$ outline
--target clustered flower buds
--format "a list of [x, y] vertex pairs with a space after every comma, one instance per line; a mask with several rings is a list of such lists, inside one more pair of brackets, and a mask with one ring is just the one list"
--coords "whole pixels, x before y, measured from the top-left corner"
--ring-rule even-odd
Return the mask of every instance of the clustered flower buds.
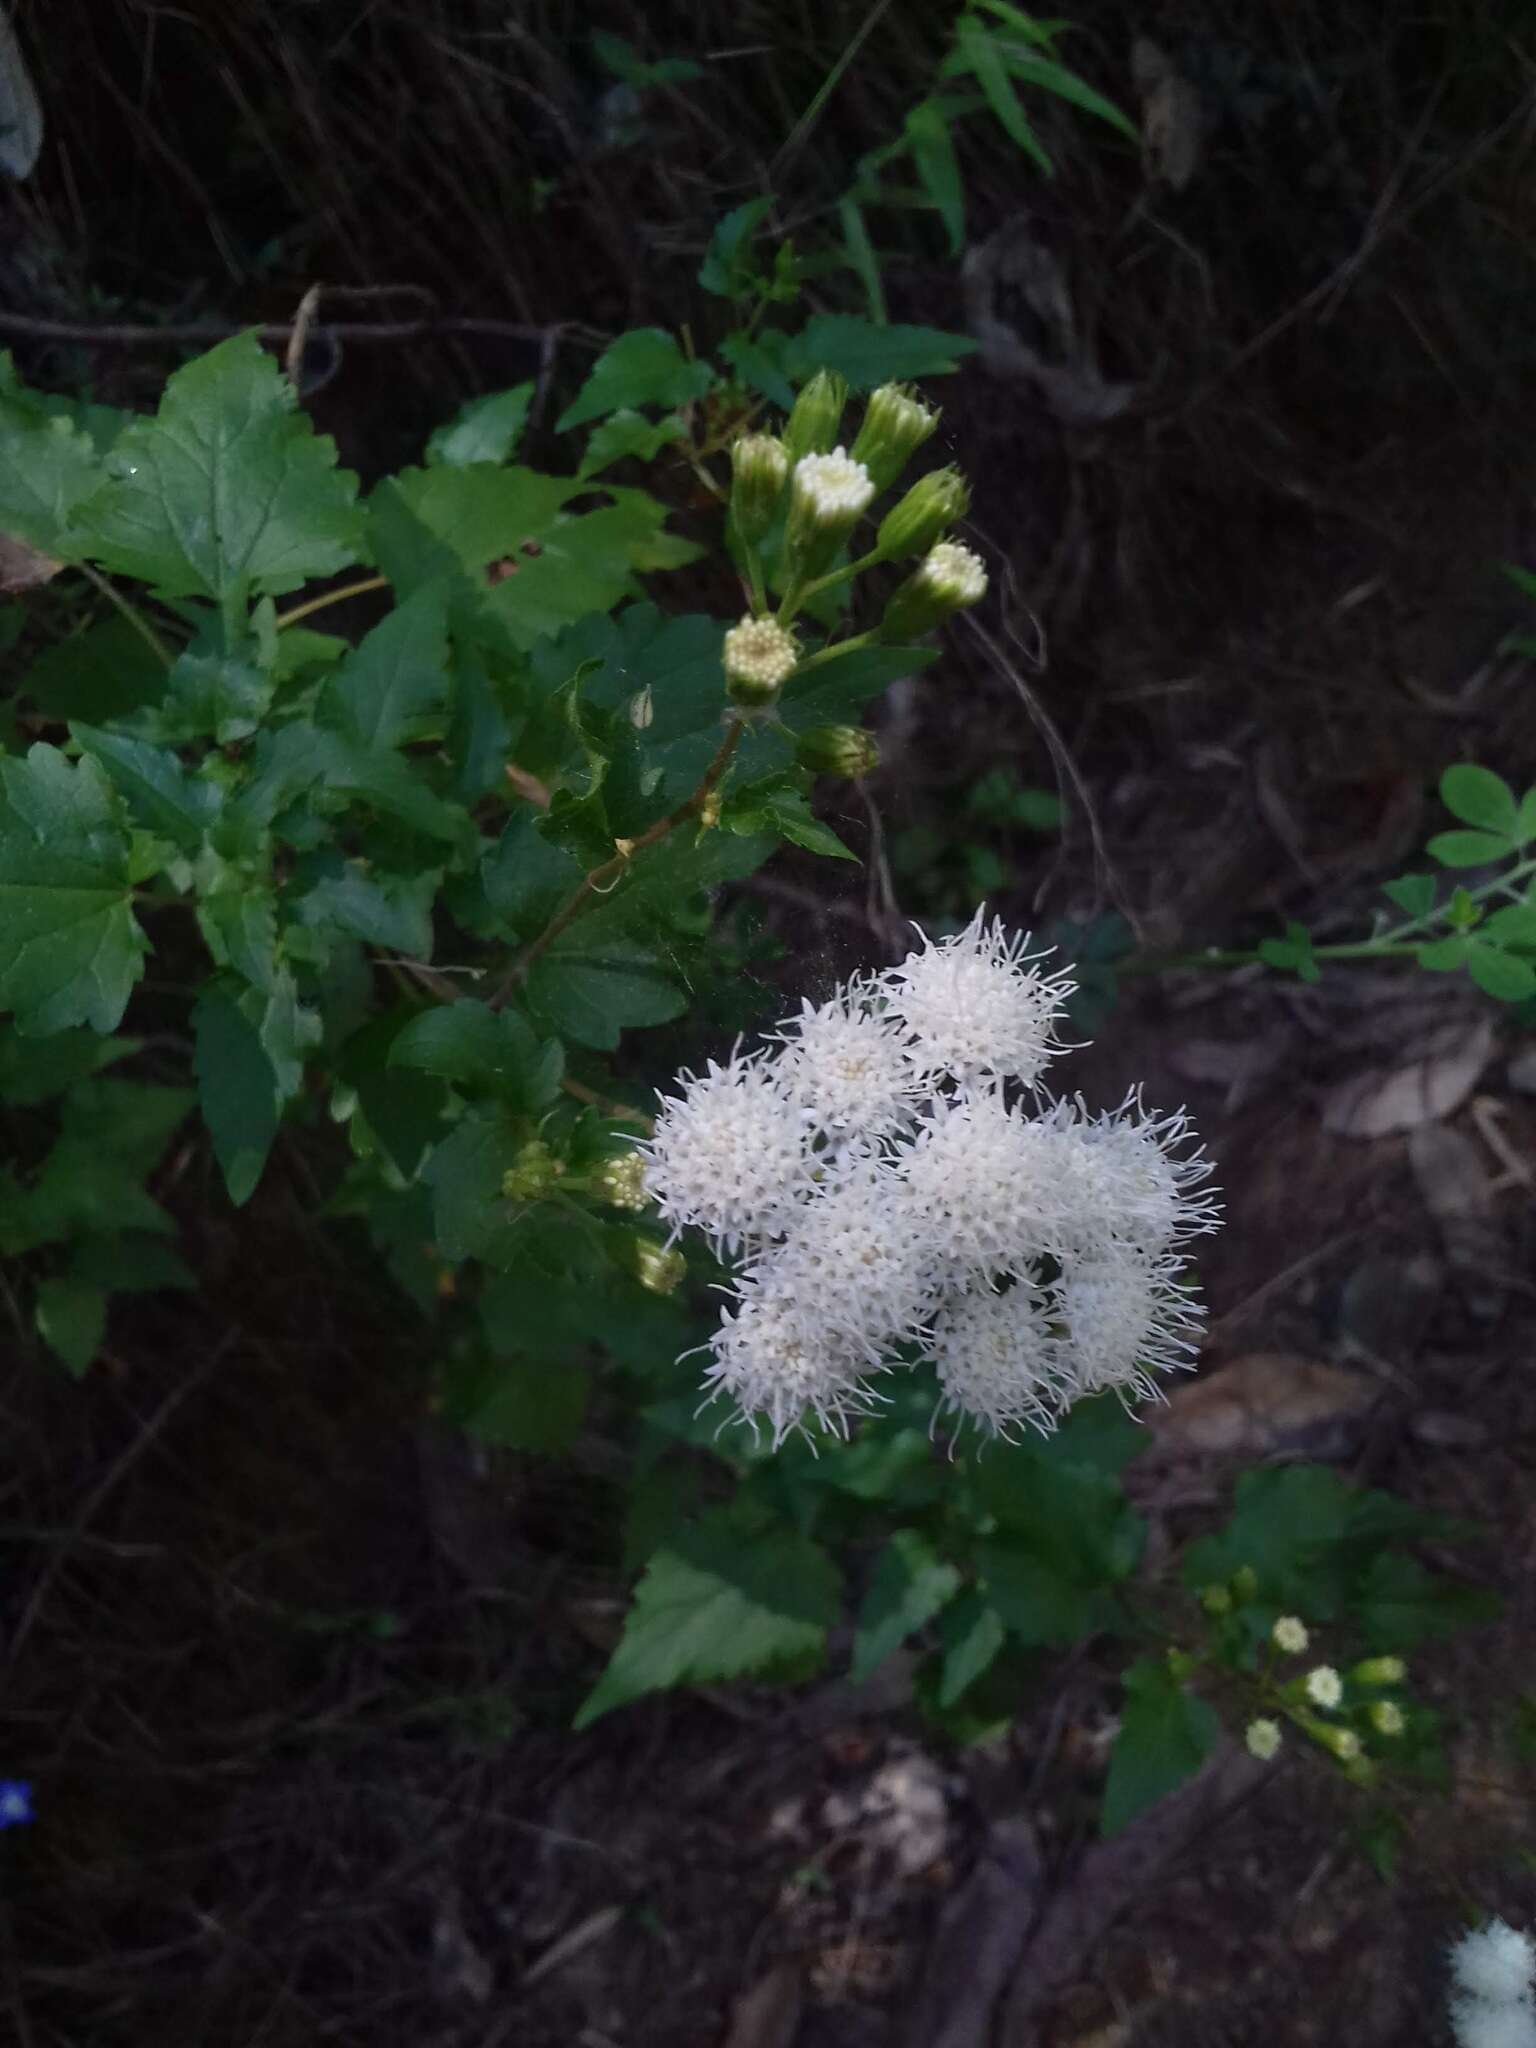
[[748, 545], [757, 546], [771, 529], [789, 474], [789, 459], [783, 444], [771, 435], [758, 433], [740, 436], [731, 449], [733, 476], [731, 510], [738, 534]]
[[728, 695], [733, 703], [746, 710], [772, 705], [797, 664], [800, 653], [793, 635], [772, 619], [747, 617], [724, 635], [723, 658]]
[[664, 1101], [644, 1151], [647, 1189], [674, 1236], [690, 1225], [738, 1265], [704, 1376], [708, 1390], [767, 1423], [776, 1444], [810, 1417], [839, 1434], [879, 1403], [878, 1377], [928, 1359], [937, 1370], [942, 1405], [1005, 1437], [1025, 1424], [1047, 1432], [1079, 1397], [1112, 1389], [1126, 1396], [1154, 1395], [1156, 1374], [1188, 1365], [1202, 1315], [1181, 1275], [1180, 1245], [1217, 1225], [1207, 1161], [1190, 1148], [1185, 1116], [1152, 1117], [1133, 1095], [1118, 1110], [1094, 1117], [1079, 1100], [1049, 1102], [1038, 1091], [1073, 983], [981, 912], [954, 938], [924, 942], [894, 969], [855, 978], [780, 1027], [774, 1043], [682, 1079], [681, 1093]]
[[806, 455], [827, 452], [836, 444], [847, 397], [847, 381], [836, 373], [824, 369], [819, 371], [803, 386], [796, 399], [784, 430], [783, 440], [790, 464], [795, 465]]
[[952, 467], [927, 473], [915, 482], [882, 521], [876, 534], [879, 551], [886, 560], [900, 560], [927, 553], [943, 538], [948, 529], [962, 521], [969, 507], [969, 493], [962, 474]]
[[927, 407], [908, 386], [893, 383], [880, 387], [870, 396], [862, 424], [851, 451], [854, 459], [864, 465], [879, 491], [893, 483], [913, 453], [935, 432], [941, 414]]

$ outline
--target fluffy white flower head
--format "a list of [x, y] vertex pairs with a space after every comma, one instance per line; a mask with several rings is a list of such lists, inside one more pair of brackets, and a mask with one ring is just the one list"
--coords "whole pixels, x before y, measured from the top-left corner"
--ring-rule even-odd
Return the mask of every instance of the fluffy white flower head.
[[879, 1159], [862, 1161], [847, 1177], [819, 1187], [799, 1214], [792, 1234], [749, 1270], [745, 1285], [797, 1303], [808, 1320], [878, 1367], [882, 1353], [924, 1331], [927, 1309], [940, 1274], [922, 1238], [921, 1219], [898, 1199], [901, 1191]]
[[1272, 1640], [1277, 1648], [1287, 1654], [1301, 1654], [1307, 1649], [1310, 1639], [1308, 1630], [1300, 1618], [1295, 1616], [1281, 1616], [1275, 1622], [1272, 1631]]
[[1047, 1435], [1056, 1425], [1055, 1383], [1056, 1345], [1037, 1299], [1027, 1287], [1016, 1286], [1004, 1292], [983, 1284], [950, 1297], [934, 1313], [926, 1352], [935, 1364], [945, 1406], [971, 1417], [995, 1435], [1009, 1438], [1025, 1423]]
[[706, 1400], [726, 1395], [752, 1427], [761, 1419], [767, 1425], [775, 1449], [811, 1414], [822, 1427], [845, 1437], [853, 1421], [875, 1409], [879, 1399], [863, 1381], [869, 1364], [856, 1347], [836, 1337], [797, 1289], [770, 1271], [759, 1280], [740, 1283], [736, 1308], [726, 1311], [711, 1342], [712, 1359], [704, 1374]]
[[782, 1229], [813, 1186], [805, 1114], [779, 1085], [770, 1067], [759, 1057], [733, 1058], [722, 1066], [711, 1062], [705, 1076], [683, 1075], [683, 1094], [663, 1100], [650, 1138], [638, 1146], [646, 1155], [645, 1189], [675, 1234], [686, 1225], [700, 1229], [718, 1249], [734, 1252]]
[[1253, 1756], [1262, 1761], [1272, 1760], [1279, 1751], [1282, 1741], [1282, 1731], [1278, 1722], [1270, 1718], [1263, 1717], [1255, 1719], [1248, 1724], [1245, 1736], [1246, 1747]]
[[806, 1001], [800, 1015], [781, 1026], [782, 1051], [776, 1065], [784, 1088], [805, 1106], [814, 1124], [836, 1142], [882, 1136], [909, 1123], [923, 1087], [908, 1061], [899, 1027], [865, 1007], [863, 984], [855, 982], [820, 1006]]
[[1466, 1933], [1451, 1949], [1451, 1971], [1457, 1989], [1468, 1996], [1503, 2006], [1531, 1998], [1536, 1965], [1536, 1949], [1529, 1935], [1496, 1918], [1483, 1927]]
[[1308, 1698], [1314, 1705], [1329, 1710], [1337, 1708], [1343, 1700], [1343, 1687], [1339, 1673], [1334, 1668], [1327, 1666], [1318, 1666], [1308, 1673], [1305, 1683], [1305, 1691]]
[[988, 585], [987, 573], [981, 557], [962, 543], [942, 540], [929, 549], [916, 573], [924, 584], [959, 607], [976, 603], [985, 595]]
[[840, 446], [828, 453], [804, 455], [794, 467], [793, 490], [797, 505], [818, 521], [853, 522], [865, 511], [875, 495], [875, 486], [866, 468]]
[[1161, 1389], [1151, 1374], [1190, 1368], [1201, 1321], [1200, 1308], [1169, 1267], [1123, 1244], [1113, 1244], [1084, 1256], [1066, 1258], [1056, 1292], [1068, 1336], [1063, 1353], [1073, 1398], [1114, 1389], [1143, 1398], [1161, 1399]]
[[1058, 1015], [1075, 985], [1066, 973], [1043, 974], [1033, 963], [1044, 956], [1027, 954], [1028, 935], [1007, 936], [1000, 919], [987, 924], [981, 909], [961, 933], [937, 942], [928, 940], [882, 979], [886, 1012], [903, 1025], [912, 1042], [912, 1060], [929, 1075], [946, 1074], [964, 1086], [981, 1079], [1012, 1079], [1031, 1085], [1061, 1047], [1055, 1033]]
[[1198, 1192], [1213, 1170], [1199, 1149], [1184, 1151], [1191, 1136], [1189, 1121], [1183, 1110], [1160, 1116], [1148, 1115], [1135, 1091], [1114, 1111], [1090, 1117], [1079, 1103], [1063, 1109], [1064, 1127], [1077, 1131], [1081, 1148], [1079, 1178], [1102, 1227], [1155, 1255], [1219, 1227], [1219, 1211], [1214, 1193]]
[[798, 663], [799, 651], [793, 636], [772, 619], [747, 616], [725, 634], [723, 646], [723, 664], [727, 677], [734, 681], [750, 683], [766, 690], [776, 690], [789, 678]]
[[1049, 1133], [991, 1091], [937, 1099], [916, 1127], [911, 1143], [896, 1156], [895, 1170], [936, 1254], [954, 1267], [957, 1277], [981, 1280], [998, 1273], [1016, 1275], [1032, 1264], [1043, 1247], [1051, 1211]]
[[1456, 1997], [1451, 2004], [1452, 2027], [1461, 2048], [1536, 2048], [1536, 2014], [1527, 2002], [1501, 2006], [1477, 1998]]

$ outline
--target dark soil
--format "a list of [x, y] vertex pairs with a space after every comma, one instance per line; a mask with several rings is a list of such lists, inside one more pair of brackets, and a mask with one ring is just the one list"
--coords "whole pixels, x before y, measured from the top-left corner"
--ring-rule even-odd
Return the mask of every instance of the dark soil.
[[[608, 1445], [583, 1446], [587, 1474], [477, 1456], [429, 1413], [432, 1346], [344, 1227], [314, 1230], [317, 1161], [298, 1139], [236, 1225], [199, 1155], [171, 1161], [164, 1186], [205, 1293], [117, 1305], [108, 1354], [81, 1388], [18, 1356], [9, 1376], [2, 1769], [36, 1783], [37, 1825], [5, 1836], [0, 1958], [8, 2020], [21, 2048], [428, 2043], [479, 2048], [920, 2048], [911, 2014], [953, 2009], [964, 1983], [933, 1935], [1005, 1821], [1027, 1818], [1043, 1851], [1042, 1898], [1063, 1891], [1087, 1842], [1117, 1701], [1113, 1664], [1090, 1649], [1045, 1672], [1007, 1740], [950, 1755], [926, 1738], [901, 1695], [724, 1693], [641, 1704], [574, 1738], [567, 1722], [618, 1623]], [[1129, 106], [1131, 37], [1156, 37], [1205, 93], [1206, 147], [1187, 191], [1148, 188], [1132, 153], [1058, 110], [1041, 116], [1061, 174], [1047, 186], [991, 139], [966, 145], [973, 245], [1020, 223], [1057, 256], [1103, 375], [1138, 387], [1120, 417], [1089, 426], [976, 359], [944, 391], [946, 439], [976, 484], [975, 533], [998, 568], [995, 603], [882, 718], [887, 765], [827, 807], [865, 869], [786, 858], [743, 895], [792, 992], [893, 952], [904, 917], [938, 915], [954, 875], [902, 868], [903, 834], [962, 844], [967, 791], [998, 764], [1068, 800], [1062, 841], [988, 829], [1001, 912], [1022, 925], [1121, 917], [1149, 952], [1249, 943], [1297, 917], [1323, 939], [1355, 932], [1437, 822], [1433, 778], [1457, 757], [1536, 780], [1528, 665], [1500, 651], [1524, 606], [1497, 565], [1531, 561], [1531, 72], [1520, 11], [1448, 0], [1416, 15], [1366, 0], [1338, 14], [1255, 3], [1237, 8], [1087, 6], [1074, 61]], [[1329, 1775], [1296, 1759], [1152, 1878], [1040, 2010], [995, 2035], [1002, 2048], [1182, 2048], [1444, 2042], [1442, 1947], [1470, 1915], [1536, 1920], [1536, 1778], [1527, 1757], [1536, 1660], [1532, 1235], [1536, 1114], [1506, 1065], [1526, 1039], [1508, 1015], [1450, 1129], [1468, 1139], [1483, 1179], [1455, 1229], [1412, 1138], [1339, 1136], [1323, 1123], [1336, 1090], [1494, 1012], [1465, 986], [1342, 969], [1316, 990], [1248, 972], [1129, 979], [1073, 1085], [1190, 1105], [1220, 1169], [1229, 1223], [1203, 1260], [1215, 1366], [1261, 1350], [1346, 1362], [1387, 1389], [1372, 1426], [1328, 1447], [1356, 1477], [1485, 1525], [1486, 1542], [1438, 1561], [1502, 1589], [1505, 1620], [1425, 1655], [1415, 1679], [1447, 1719], [1451, 1784], [1415, 1807], [1390, 1883], [1358, 1851], [1359, 1812]], [[286, 319], [311, 280], [424, 288], [439, 309], [535, 328], [570, 320], [553, 374], [572, 383], [603, 333], [702, 309], [691, 280], [713, 220], [748, 194], [866, 10], [606, 9], [268, 5], [180, 10], [55, 0], [20, 8], [54, 136], [38, 179], [0, 195], [0, 309], [52, 321]], [[541, 343], [509, 334], [348, 348], [312, 406], [359, 468], [388, 469], [465, 396], [531, 374]], [[782, 179], [783, 219], [808, 236], [854, 157], [890, 134], [944, 37], [939, 12], [895, 5]], [[653, 55], [758, 48], [715, 94], [657, 91], [616, 142], [585, 32], [606, 20]], [[29, 373], [131, 399], [151, 392], [173, 353], [14, 335]], [[892, 317], [964, 325], [958, 270], [893, 218]], [[1237, 1461], [1192, 1460], [1149, 1502], [1163, 1560], [1222, 1509]]]

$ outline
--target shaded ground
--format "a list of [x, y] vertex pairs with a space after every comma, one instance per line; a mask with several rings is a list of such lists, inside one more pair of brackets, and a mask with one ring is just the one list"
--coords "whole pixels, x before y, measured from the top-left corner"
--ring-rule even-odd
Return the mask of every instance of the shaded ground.
[[[425, 1348], [351, 1239], [313, 1233], [305, 1146], [294, 1146], [235, 1235], [197, 1155], [171, 1160], [164, 1189], [207, 1294], [133, 1303], [114, 1321], [111, 1356], [81, 1392], [22, 1360], [7, 1380], [5, 1768], [37, 1781], [40, 1825], [6, 1836], [0, 1963], [21, 2042], [440, 2043], [703, 2048], [726, 2040], [735, 2001], [760, 1990], [731, 2048], [904, 2047], [976, 1966], [932, 1945], [944, 1911], [1022, 1816], [1043, 1870], [1008, 1863], [975, 1936], [1066, 1887], [1086, 1841], [1117, 1700], [1109, 1662], [1063, 1659], [998, 1746], [939, 1756], [894, 1697], [723, 1695], [642, 1704], [576, 1740], [565, 1727], [620, 1612], [601, 1441], [581, 1483], [529, 1462], [480, 1467], [424, 1410]], [[977, 485], [976, 530], [1003, 574], [996, 607], [883, 716], [887, 764], [869, 794], [832, 793], [833, 822], [870, 859], [856, 879], [788, 858], [749, 895], [793, 990], [890, 954], [899, 922], [968, 887], [956, 848], [976, 839], [1000, 873], [997, 906], [1020, 923], [1121, 916], [1150, 950], [1250, 941], [1290, 916], [1342, 937], [1435, 826], [1433, 776], [1458, 756], [1536, 777], [1526, 669], [1497, 652], [1522, 609], [1494, 565], [1536, 559], [1528, 518], [1530, 113], [1527, 62], [1496, 10], [1464, 6], [1414, 24], [1365, 6], [1336, 22], [1254, 7], [1204, 33], [1198, 15], [1089, 10], [1080, 62], [1128, 103], [1131, 34], [1159, 35], [1206, 92], [1206, 156], [1185, 193], [1148, 192], [1133, 158], [1047, 115], [1064, 174], [1048, 189], [978, 144], [966, 162], [977, 244], [998, 232], [1057, 258], [1104, 377], [1138, 386], [1124, 415], [1097, 427], [1063, 418], [1041, 381], [972, 364], [945, 394], [945, 432]], [[1476, 1562], [1509, 1596], [1503, 1623], [1424, 1658], [1423, 1686], [1453, 1720], [1451, 1794], [1422, 1808], [1389, 1889], [1353, 1851], [1333, 1781], [1293, 1763], [1136, 1890], [1113, 1926], [1005, 2048], [1326, 2042], [1345, 2018], [1361, 2048], [1440, 2038], [1439, 1945], [1469, 1911], [1536, 1917], [1534, 1778], [1512, 1739], [1533, 1670], [1532, 1097], [1510, 1075], [1526, 1035], [1502, 1014], [1451, 1116], [1381, 1139], [1337, 1133], [1339, 1090], [1472, 1042], [1490, 1008], [1462, 987], [1340, 970], [1314, 992], [1269, 976], [1129, 980], [1079, 1078], [1094, 1096], [1190, 1102], [1220, 1166], [1230, 1223], [1204, 1259], [1217, 1367], [1260, 1349], [1343, 1363], [1382, 1397], [1364, 1428], [1322, 1415], [1295, 1448], [1495, 1532]], [[654, 52], [765, 38], [786, 53], [726, 103], [662, 94], [644, 141], [593, 152], [561, 137], [597, 90], [576, 59], [517, 72], [515, 142], [502, 98], [439, 109], [431, 93], [491, 90], [467, 61], [434, 70], [413, 38], [465, 24], [367, 9], [367, 35], [318, 99], [309, 9], [270, 9], [275, 60], [254, 53], [245, 16], [195, 30], [228, 97], [211, 137], [144, 58], [144, 20], [126, 6], [99, 14], [137, 63], [88, 64], [88, 37], [49, 40], [45, 79], [68, 172], [9, 202], [6, 305], [91, 320], [83, 278], [143, 312], [284, 315], [312, 275], [423, 283], [447, 306], [532, 324], [673, 319], [714, 217], [747, 192], [860, 18], [647, 21]], [[465, 393], [527, 373], [513, 341], [349, 354], [316, 408], [364, 467], [388, 466]], [[788, 170], [786, 219], [814, 219], [843, 163], [898, 119], [932, 25], [898, 8], [879, 64], [853, 67], [817, 143]], [[1161, 1560], [1219, 1510], [1236, 1459], [1186, 1458], [1149, 1498]], [[967, 818], [966, 793], [998, 764], [1069, 799], [1062, 841]], [[904, 238], [890, 273], [893, 314], [957, 326], [975, 313], [951, 267]], [[992, 310], [1038, 352], [1054, 340], [1015, 263]], [[86, 144], [92, 123], [129, 158], [166, 166], [114, 200]], [[239, 238], [267, 216], [285, 238], [262, 277]], [[154, 381], [141, 354], [98, 359], [123, 388]], [[378, 96], [366, 117], [342, 92], [371, 67]], [[226, 148], [235, 87], [260, 111]], [[36, 366], [64, 376], [93, 364], [49, 347]], [[388, 174], [361, 137], [391, 135]], [[903, 867], [915, 831], [939, 852]]]

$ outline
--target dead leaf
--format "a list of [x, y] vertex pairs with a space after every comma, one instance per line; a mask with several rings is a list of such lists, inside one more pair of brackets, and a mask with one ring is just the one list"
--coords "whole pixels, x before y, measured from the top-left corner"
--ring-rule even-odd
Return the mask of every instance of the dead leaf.
[[0, 532], [0, 594], [13, 595], [46, 583], [59, 573], [65, 565], [12, 536]]
[[525, 1991], [544, 1978], [564, 1968], [589, 1948], [606, 1937], [623, 1918], [624, 1908], [620, 1905], [611, 1905], [594, 1911], [556, 1941], [526, 1970], [521, 1981]]
[[964, 1884], [946, 1902], [918, 1984], [906, 2034], [907, 2048], [989, 2048], [996, 2004], [1016, 1968], [1044, 1892], [1045, 1872], [1034, 1827], [1020, 1814], [995, 1821]]
[[1350, 1077], [1329, 1091], [1322, 1109], [1322, 1127], [1337, 1135], [1369, 1139], [1410, 1131], [1449, 1116], [1468, 1098], [1492, 1055], [1496, 1030], [1490, 1018], [1480, 1018], [1474, 1024], [1445, 1026], [1423, 1040], [1414, 1058], [1388, 1068], [1378, 1066]]
[[1199, 89], [1181, 73], [1166, 52], [1146, 37], [1133, 40], [1131, 56], [1134, 81], [1142, 103], [1143, 162], [1148, 181], [1165, 183], [1174, 191], [1183, 191], [1195, 174], [1201, 154], [1203, 119]]
[[1076, 318], [1071, 290], [1063, 266], [1024, 215], [968, 251], [961, 272], [969, 324], [981, 347], [983, 362], [994, 375], [1029, 380], [1063, 422], [1085, 425], [1107, 421], [1124, 411], [1135, 398], [1137, 386], [1106, 381]]
[[800, 1962], [787, 1958], [777, 1963], [736, 2001], [724, 2048], [791, 2048], [798, 2031], [804, 2003], [804, 1977]]
[[1257, 1351], [1173, 1389], [1168, 1400], [1147, 1415], [1159, 1454], [1165, 1457], [1217, 1456], [1253, 1459], [1288, 1454], [1324, 1459], [1344, 1457], [1358, 1440], [1364, 1417], [1378, 1400], [1380, 1387], [1360, 1376], [1303, 1356]]
[[1506, 1242], [1496, 1212], [1496, 1198], [1484, 1154], [1467, 1133], [1432, 1123], [1410, 1133], [1408, 1153], [1421, 1196], [1439, 1228], [1448, 1261], [1462, 1275], [1483, 1283], [1468, 1294], [1469, 1305], [1490, 1321], [1503, 1309], [1504, 1289], [1498, 1281], [1506, 1263]]

